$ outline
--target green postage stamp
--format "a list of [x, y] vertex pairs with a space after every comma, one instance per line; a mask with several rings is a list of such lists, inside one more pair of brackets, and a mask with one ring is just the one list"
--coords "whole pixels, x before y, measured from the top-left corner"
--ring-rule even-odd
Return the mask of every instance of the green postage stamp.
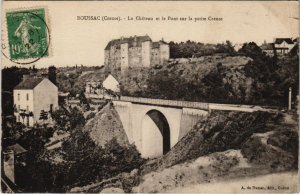
[[50, 40], [48, 27], [46, 23], [46, 16], [44, 8], [40, 8], [36, 9], [32, 9], [13, 11], [9, 11], [6, 13], [7, 29], [7, 34], [8, 38], [10, 61], [19, 61], [23, 59], [33, 59], [30, 61], [34, 62], [43, 57], [47, 57], [49, 54], [49, 42]]

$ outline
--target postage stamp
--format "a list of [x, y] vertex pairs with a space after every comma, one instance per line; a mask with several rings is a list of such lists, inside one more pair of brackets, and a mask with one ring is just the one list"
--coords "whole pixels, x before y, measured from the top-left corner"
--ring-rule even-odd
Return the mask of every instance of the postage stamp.
[[36, 9], [32, 9], [13, 11], [6, 12], [7, 31], [9, 50], [9, 57], [11, 61], [19, 61], [21, 64], [20, 60], [25, 59], [29, 59], [30, 61], [27, 60], [26, 63], [34, 62], [39, 59], [43, 57], [47, 57], [49, 54], [49, 42], [50, 40], [49, 35], [49, 31], [48, 27], [46, 23], [46, 14], [44, 8], [40, 8]]

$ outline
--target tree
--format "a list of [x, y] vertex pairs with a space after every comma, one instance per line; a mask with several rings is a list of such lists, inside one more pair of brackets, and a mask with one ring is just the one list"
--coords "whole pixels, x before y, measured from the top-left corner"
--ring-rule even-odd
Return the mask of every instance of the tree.
[[48, 69], [48, 77], [51, 82], [56, 85], [57, 84], [56, 79], [56, 67], [54, 66], [50, 66]]
[[70, 112], [64, 109], [59, 109], [53, 112], [51, 116], [54, 121], [55, 121], [56, 125], [56, 129], [66, 131], [73, 130], [76, 128], [84, 126], [85, 122], [85, 119], [83, 113], [76, 107], [70, 109]]
[[69, 115], [70, 126], [71, 130], [75, 129], [76, 128], [84, 126], [85, 122], [85, 119], [83, 113], [76, 107], [74, 107], [71, 111]]
[[116, 139], [112, 139], [103, 147], [97, 146], [93, 140], [92, 140], [87, 132], [77, 128], [77, 129], [72, 132], [69, 139], [63, 143], [62, 148], [65, 154], [65, 160], [69, 161], [73, 161], [69, 167], [69, 171], [65, 175], [64, 183], [73, 187], [85, 185], [95, 181], [99, 181], [108, 178], [112, 177], [120, 173], [125, 172], [129, 172], [135, 168], [137, 168], [143, 164], [143, 160], [139, 153], [134, 145], [122, 146], [118, 143]]

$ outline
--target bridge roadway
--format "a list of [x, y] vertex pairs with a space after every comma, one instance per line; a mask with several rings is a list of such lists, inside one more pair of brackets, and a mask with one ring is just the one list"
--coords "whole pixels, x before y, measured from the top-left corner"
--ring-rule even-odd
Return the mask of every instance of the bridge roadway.
[[152, 105], [156, 106], [173, 107], [183, 108], [187, 108], [210, 111], [211, 110], [218, 110], [237, 111], [244, 112], [265, 111], [277, 111], [274, 109], [264, 108], [260, 106], [253, 105], [249, 105], [227, 104], [211, 103], [203, 102], [198, 102], [186, 101], [174, 100], [156, 99], [150, 98], [134, 97], [124, 96], [116, 97], [106, 96], [95, 94], [86, 94], [87, 99], [88, 98], [97, 99], [110, 99], [114, 101], [118, 101], [129, 102], [140, 104]]

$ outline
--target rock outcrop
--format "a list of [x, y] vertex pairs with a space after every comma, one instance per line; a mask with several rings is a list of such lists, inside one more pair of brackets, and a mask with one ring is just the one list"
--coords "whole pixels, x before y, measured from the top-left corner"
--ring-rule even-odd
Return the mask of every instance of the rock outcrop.
[[125, 130], [124, 130], [120, 119], [118, 114], [111, 104], [110, 103], [105, 106], [98, 112], [96, 114], [93, 119], [88, 120], [83, 130], [89, 132], [90, 136], [95, 143], [100, 146], [103, 146], [113, 138], [116, 138], [117, 142], [121, 145], [125, 146], [129, 145], [129, 143]]

